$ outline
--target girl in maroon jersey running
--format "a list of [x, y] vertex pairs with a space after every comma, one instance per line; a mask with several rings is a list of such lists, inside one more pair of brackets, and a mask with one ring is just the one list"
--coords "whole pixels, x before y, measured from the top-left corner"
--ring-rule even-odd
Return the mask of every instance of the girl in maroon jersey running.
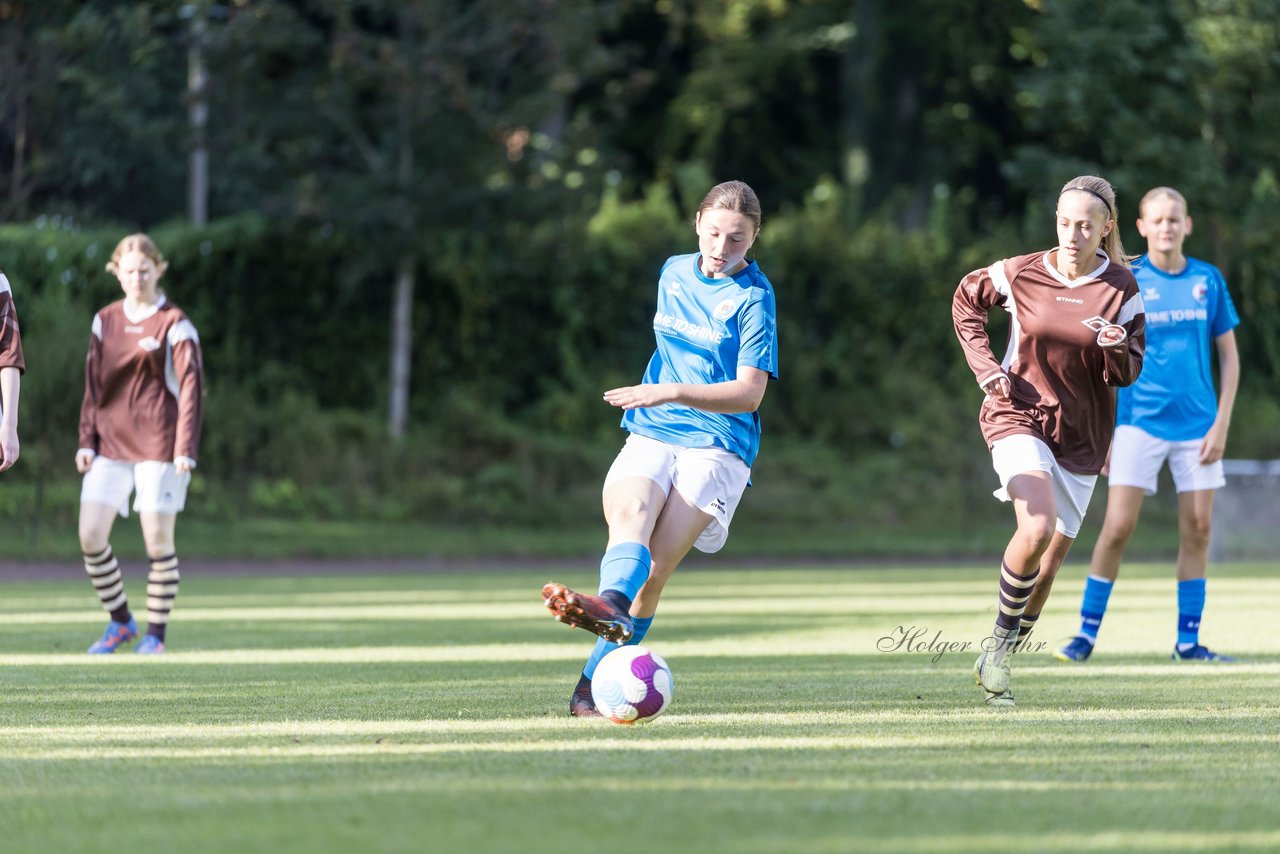
[[[1002, 487], [994, 494], [1013, 503], [1018, 528], [1004, 551], [999, 588], [999, 608], [995, 627], [973, 669], [990, 705], [1013, 706], [1009, 653], [1031, 630], [1047, 598], [1054, 577], [1076, 536], [1111, 442], [1115, 415], [1115, 387], [1133, 384], [1141, 370], [1144, 345], [1143, 303], [1117, 233], [1115, 192], [1107, 180], [1085, 175], [1067, 183], [1060, 192], [1056, 211], [1057, 247], [1002, 261], [971, 273], [962, 280], [953, 299], [953, 322], [971, 371], [986, 395], [980, 411], [980, 425]], [[989, 311], [998, 305], [1012, 314], [1009, 345], [1003, 362], [994, 358], [985, 327]]]
[[20, 446], [17, 429], [21, 376], [25, 369], [24, 357], [17, 316], [9, 283], [4, 274], [0, 272], [0, 472], [10, 469], [18, 459]]
[[134, 652], [154, 655], [165, 651], [165, 632], [180, 580], [174, 540], [176, 514], [183, 509], [191, 472], [195, 468], [202, 418], [202, 361], [197, 331], [185, 314], [157, 288], [168, 264], [147, 234], [133, 234], [119, 242], [106, 268], [117, 277], [126, 296], [97, 312], [92, 325], [79, 430], [80, 443], [75, 462], [83, 477], [78, 531], [87, 571], [111, 620], [101, 637], [87, 650], [92, 654], [112, 653], [139, 634], [125, 595], [121, 571], [108, 542], [116, 516], [128, 516], [130, 494], [136, 492], [132, 508], [138, 512], [150, 568], [147, 587], [148, 632]]

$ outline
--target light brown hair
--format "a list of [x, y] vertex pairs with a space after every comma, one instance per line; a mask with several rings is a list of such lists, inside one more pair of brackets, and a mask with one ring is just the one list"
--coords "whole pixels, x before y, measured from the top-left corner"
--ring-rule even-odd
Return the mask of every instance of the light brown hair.
[[1161, 197], [1168, 197], [1173, 199], [1182, 205], [1184, 216], [1189, 216], [1189, 210], [1186, 198], [1180, 192], [1173, 188], [1169, 187], [1161, 186], [1152, 189], [1145, 193], [1139, 204], [1139, 218], [1144, 217], [1144, 210], [1147, 203]]
[[760, 202], [754, 190], [744, 182], [733, 180], [718, 184], [707, 193], [697, 210], [698, 218], [704, 211], [716, 209], [726, 210], [742, 214], [752, 221], [756, 234], [760, 231], [762, 216]]
[[115, 248], [109, 261], [105, 266], [106, 270], [114, 274], [118, 274], [118, 262], [123, 255], [133, 251], [139, 252], [149, 258], [156, 267], [156, 279], [162, 277], [167, 269], [168, 263], [150, 237], [144, 233], [136, 233], [127, 236], [120, 241]]
[[1066, 183], [1061, 190], [1059, 196], [1069, 191], [1080, 191], [1089, 194], [1105, 206], [1107, 219], [1112, 221], [1112, 229], [1102, 240], [1101, 247], [1111, 261], [1118, 264], [1126, 265], [1137, 256], [1125, 254], [1118, 228], [1118, 209], [1115, 190], [1106, 179], [1096, 176], [1077, 176]]

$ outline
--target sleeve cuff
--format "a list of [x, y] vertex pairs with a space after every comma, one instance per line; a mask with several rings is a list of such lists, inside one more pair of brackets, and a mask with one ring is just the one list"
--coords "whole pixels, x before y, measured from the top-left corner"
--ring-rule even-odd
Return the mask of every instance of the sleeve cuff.
[[977, 381], [980, 388], [984, 388], [991, 380], [1003, 377], [1008, 377], [1005, 371], [1001, 370], [989, 374], [981, 378]]

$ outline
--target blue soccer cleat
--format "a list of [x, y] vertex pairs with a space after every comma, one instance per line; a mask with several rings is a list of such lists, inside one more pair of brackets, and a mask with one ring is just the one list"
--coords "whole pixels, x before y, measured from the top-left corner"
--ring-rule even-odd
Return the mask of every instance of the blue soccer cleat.
[[1197, 644], [1190, 649], [1184, 652], [1175, 648], [1171, 656], [1172, 660], [1182, 662], [1207, 662], [1228, 663], [1236, 661], [1234, 657], [1218, 654], [1201, 645]]
[[127, 623], [109, 622], [100, 639], [90, 646], [87, 651], [90, 654], [108, 654], [113, 653], [121, 646], [135, 639], [138, 635], [136, 621], [131, 617]]
[[1067, 643], [1055, 650], [1053, 654], [1054, 658], [1060, 661], [1081, 663], [1087, 660], [1093, 651], [1094, 645], [1085, 635], [1074, 635]]
[[134, 650], [135, 654], [162, 654], [165, 650], [165, 645], [161, 640], [153, 635], [147, 634]]

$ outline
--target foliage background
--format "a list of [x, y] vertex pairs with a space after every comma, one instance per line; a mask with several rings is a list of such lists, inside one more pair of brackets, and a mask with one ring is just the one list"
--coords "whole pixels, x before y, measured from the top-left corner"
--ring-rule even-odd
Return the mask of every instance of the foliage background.
[[[22, 408], [23, 460], [0, 489], [0, 518], [73, 534], [78, 484], [71, 464], [89, 317], [119, 292], [103, 265], [121, 235], [148, 229], [172, 261], [165, 289], [196, 321], [207, 357], [209, 414], [190, 516], [559, 526], [596, 523], [598, 484], [621, 435], [600, 391], [636, 380], [653, 344], [648, 322], [660, 262], [694, 247], [689, 217], [707, 186], [734, 176], [754, 185], [767, 208], [756, 256], [778, 290], [783, 373], [764, 401], [766, 438], [744, 514], [751, 524], [800, 536], [812, 526], [876, 527], [910, 533], [932, 526], [963, 532], [1004, 521], [974, 418], [979, 395], [955, 345], [948, 312], [951, 290], [967, 270], [1048, 244], [1056, 189], [1076, 174], [1101, 173], [1118, 185], [1125, 244], [1141, 248], [1132, 220], [1144, 189], [1169, 183], [1189, 195], [1196, 227], [1186, 249], [1224, 269], [1240, 312], [1244, 379], [1228, 455], [1280, 457], [1280, 312], [1274, 280], [1280, 200], [1280, 1], [1262, 0], [995, 2], [982, 12], [941, 0], [701, 0], [512, 0], [505, 2], [306, 0], [123, 3], [0, 1], [0, 266], [13, 282], [28, 353]], [[208, 19], [202, 50], [209, 69], [210, 223], [196, 228], [186, 219], [187, 65], [194, 19]], [[389, 358], [398, 269], [414, 270], [409, 428], [403, 439], [388, 438]]]

